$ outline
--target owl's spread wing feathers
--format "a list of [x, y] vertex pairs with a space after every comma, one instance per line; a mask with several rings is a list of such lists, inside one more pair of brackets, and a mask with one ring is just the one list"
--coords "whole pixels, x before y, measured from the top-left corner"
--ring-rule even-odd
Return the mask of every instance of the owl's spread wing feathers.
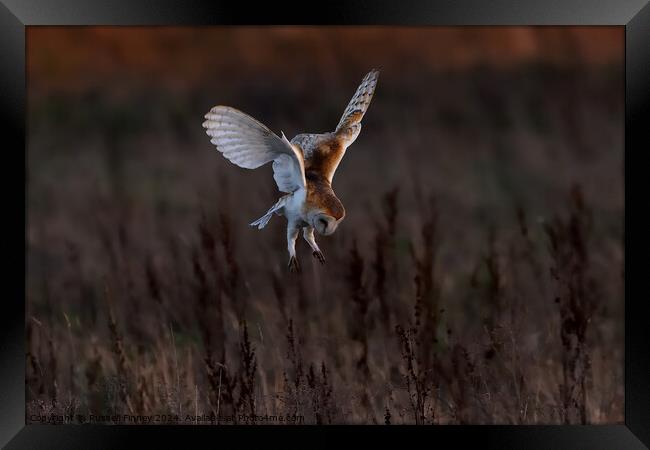
[[306, 186], [304, 170], [304, 161], [302, 150], [289, 142], [285, 136], [279, 137], [259, 121], [236, 109], [224, 106], [215, 106], [205, 116], [206, 120], [203, 125], [212, 142], [223, 155], [231, 162], [243, 168], [254, 169], [273, 161], [274, 178], [280, 191], [289, 193]]
[[289, 142], [285, 136], [279, 137], [257, 120], [234, 108], [223, 106], [216, 106], [205, 116], [206, 120], [203, 124], [212, 142], [225, 157], [238, 166], [249, 169], [253, 169], [273, 161], [274, 178], [280, 191], [290, 193], [306, 187], [305, 170], [319, 173], [331, 183], [334, 174], [348, 146], [355, 141], [361, 129], [361, 121], [371, 102], [378, 79], [379, 71], [373, 70], [365, 76], [346, 108], [334, 132], [319, 134], [299, 134]]
[[346, 108], [335, 131], [339, 133], [347, 128], [352, 127], [360, 123], [371, 102], [379, 76], [379, 71], [373, 69], [365, 76]]

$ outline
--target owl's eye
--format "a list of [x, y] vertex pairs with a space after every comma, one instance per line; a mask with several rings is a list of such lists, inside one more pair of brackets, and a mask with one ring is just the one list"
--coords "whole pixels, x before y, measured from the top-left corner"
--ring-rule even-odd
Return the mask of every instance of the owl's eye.
[[320, 220], [319, 218], [319, 221], [323, 226], [326, 230], [328, 224], [326, 220], [321, 218]]

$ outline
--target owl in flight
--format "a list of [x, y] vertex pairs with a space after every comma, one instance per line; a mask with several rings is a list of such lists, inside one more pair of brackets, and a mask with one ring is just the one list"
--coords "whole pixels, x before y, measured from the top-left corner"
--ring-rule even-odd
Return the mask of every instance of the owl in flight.
[[334, 132], [318, 134], [298, 134], [290, 142], [282, 132], [280, 138], [263, 124], [239, 110], [225, 106], [215, 106], [205, 116], [206, 120], [203, 125], [213, 144], [231, 162], [243, 168], [254, 169], [271, 162], [278, 189], [285, 194], [262, 217], [249, 225], [263, 229], [274, 214], [286, 216], [287, 221], [287, 245], [290, 258], [288, 265], [291, 272], [300, 270], [296, 254], [295, 245], [301, 228], [305, 239], [312, 249], [314, 257], [324, 265], [325, 259], [315, 240], [314, 230], [323, 235], [333, 234], [345, 216], [345, 209], [335, 194], [331, 185], [334, 174], [347, 149], [357, 138], [361, 129], [361, 121], [371, 101], [377, 83], [379, 72], [374, 69], [365, 76], [345, 110]]

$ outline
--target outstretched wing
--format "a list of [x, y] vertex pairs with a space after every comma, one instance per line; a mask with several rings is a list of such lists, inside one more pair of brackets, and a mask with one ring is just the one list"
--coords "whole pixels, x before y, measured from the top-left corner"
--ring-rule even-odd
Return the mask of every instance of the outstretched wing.
[[370, 103], [375, 90], [379, 73], [376, 69], [365, 76], [346, 108], [335, 131], [331, 133], [317, 134], [301, 134], [294, 137], [291, 142], [302, 149], [305, 160], [305, 169], [309, 172], [313, 171], [322, 175], [331, 183], [335, 172], [348, 146], [354, 142], [361, 129], [361, 121]]
[[361, 121], [371, 102], [378, 79], [379, 74], [379, 70], [372, 70], [365, 76], [346, 108], [336, 128], [335, 133], [339, 135], [345, 135], [349, 134], [354, 136], [352, 140], [356, 139], [361, 127]]
[[284, 135], [280, 138], [264, 125], [248, 115], [234, 108], [223, 106], [215, 106], [205, 116], [206, 120], [203, 125], [212, 142], [223, 155], [231, 162], [243, 168], [254, 169], [273, 161], [274, 177], [280, 191], [289, 193], [306, 186], [303, 155], [301, 149], [291, 144]]

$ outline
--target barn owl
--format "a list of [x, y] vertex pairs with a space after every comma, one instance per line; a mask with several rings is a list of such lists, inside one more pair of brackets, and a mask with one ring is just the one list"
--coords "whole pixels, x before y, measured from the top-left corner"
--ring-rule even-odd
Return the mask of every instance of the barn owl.
[[282, 131], [279, 137], [260, 122], [239, 110], [226, 106], [215, 106], [205, 116], [204, 128], [219, 152], [231, 162], [242, 168], [254, 169], [272, 161], [273, 175], [279, 190], [285, 194], [260, 218], [249, 225], [261, 229], [265, 227], [273, 215], [284, 215], [287, 220], [287, 246], [289, 254], [289, 271], [300, 271], [295, 248], [301, 227], [305, 240], [311, 248], [314, 256], [322, 265], [326, 261], [315, 239], [314, 231], [325, 236], [333, 234], [345, 216], [345, 208], [332, 189], [332, 180], [335, 172], [348, 147], [355, 141], [361, 131], [361, 121], [371, 101], [377, 83], [379, 72], [373, 69], [364, 78], [346, 108], [334, 131], [320, 134], [299, 134], [289, 141]]

